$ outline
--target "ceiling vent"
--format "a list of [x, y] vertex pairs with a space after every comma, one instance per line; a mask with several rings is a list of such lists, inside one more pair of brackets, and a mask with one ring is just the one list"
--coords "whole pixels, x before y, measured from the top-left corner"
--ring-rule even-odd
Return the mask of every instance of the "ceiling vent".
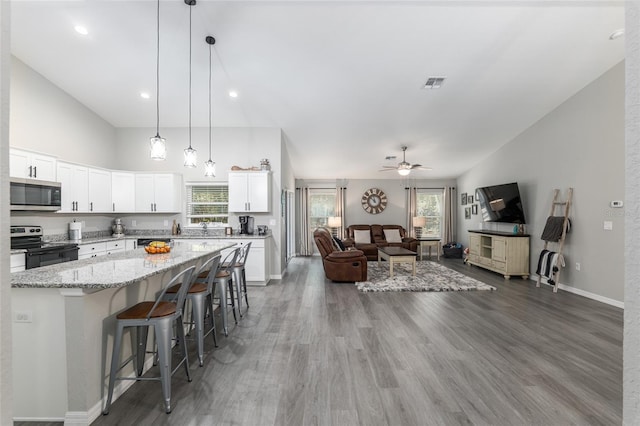
[[429, 77], [427, 81], [423, 87], [423, 89], [439, 89], [443, 85], [445, 78], [446, 77]]

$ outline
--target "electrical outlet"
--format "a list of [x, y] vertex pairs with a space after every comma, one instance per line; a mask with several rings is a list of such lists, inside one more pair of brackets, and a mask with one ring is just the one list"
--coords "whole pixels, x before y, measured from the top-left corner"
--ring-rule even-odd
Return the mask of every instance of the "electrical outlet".
[[131, 225], [133, 227], [137, 226], [137, 222], [136, 220], [132, 220]]
[[604, 221], [604, 230], [612, 230], [613, 228], [613, 222], [611, 221]]
[[575, 266], [576, 271], [580, 271], [581, 269], [581, 265], [578, 261], [577, 263], [576, 261]]
[[14, 322], [21, 323], [31, 323], [33, 320], [33, 315], [32, 311], [15, 311], [14, 314]]

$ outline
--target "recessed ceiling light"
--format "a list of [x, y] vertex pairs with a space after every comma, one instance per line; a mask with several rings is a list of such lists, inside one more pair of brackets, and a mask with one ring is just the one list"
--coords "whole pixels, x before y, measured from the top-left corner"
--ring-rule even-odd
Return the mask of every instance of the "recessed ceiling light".
[[229, 96], [233, 98], [237, 98], [238, 97], [238, 93], [235, 91], [230, 91], [229, 94]]
[[623, 36], [625, 32], [625, 29], [623, 28], [621, 29], [619, 29], [613, 32], [609, 37], [610, 40], [614, 40]]
[[150, 94], [146, 92], [141, 92], [140, 95], [143, 99], [150, 99]]
[[80, 25], [76, 25], [74, 28], [76, 32], [82, 35], [88, 35], [88, 31], [86, 27]]

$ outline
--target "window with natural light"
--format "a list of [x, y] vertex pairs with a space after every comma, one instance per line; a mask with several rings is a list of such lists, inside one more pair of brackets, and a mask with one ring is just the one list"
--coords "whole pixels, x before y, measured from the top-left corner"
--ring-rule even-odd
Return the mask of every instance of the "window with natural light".
[[328, 218], [335, 216], [336, 193], [335, 189], [309, 189], [309, 201], [308, 205], [309, 211], [309, 225], [310, 235], [317, 227], [324, 227], [328, 226]]
[[187, 195], [187, 203], [186, 216], [188, 226], [197, 226], [203, 222], [207, 222], [213, 226], [217, 225], [222, 226], [228, 224], [228, 184], [222, 184], [217, 185], [208, 183], [206, 184], [197, 184], [195, 183], [186, 185]]
[[442, 238], [442, 227], [444, 220], [444, 203], [443, 189], [423, 189], [417, 188], [416, 216], [421, 216], [426, 218], [426, 225], [422, 231], [422, 237], [433, 238]]

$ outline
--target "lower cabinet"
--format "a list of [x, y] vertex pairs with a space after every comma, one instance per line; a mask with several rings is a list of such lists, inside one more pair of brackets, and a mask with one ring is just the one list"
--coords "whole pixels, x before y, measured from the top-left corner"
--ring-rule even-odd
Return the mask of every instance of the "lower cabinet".
[[[204, 243], [214, 241], [243, 246], [251, 242], [248, 257], [245, 264], [245, 271], [247, 283], [249, 285], [263, 286], [268, 284], [270, 277], [270, 273], [268, 269], [269, 261], [269, 253], [267, 249], [265, 238], [255, 238], [257, 239], [245, 238], [225, 239], [223, 238], [210, 238], [206, 239], [183, 239], [181, 240], [199, 243]], [[222, 260], [229, 253], [232, 249], [227, 249], [222, 251]]]
[[17, 254], [12, 254], [10, 257], [10, 272], [17, 272], [24, 271], [26, 262], [25, 253], [21, 253]]
[[116, 240], [86, 244], [79, 244], [78, 259], [83, 259], [101, 256], [132, 249], [135, 248], [136, 240], [129, 240], [120, 239]]
[[469, 255], [466, 263], [474, 265], [502, 274], [507, 279], [514, 275], [518, 275], [526, 279], [529, 277], [529, 236], [525, 235], [493, 232], [489, 232], [469, 231]]

